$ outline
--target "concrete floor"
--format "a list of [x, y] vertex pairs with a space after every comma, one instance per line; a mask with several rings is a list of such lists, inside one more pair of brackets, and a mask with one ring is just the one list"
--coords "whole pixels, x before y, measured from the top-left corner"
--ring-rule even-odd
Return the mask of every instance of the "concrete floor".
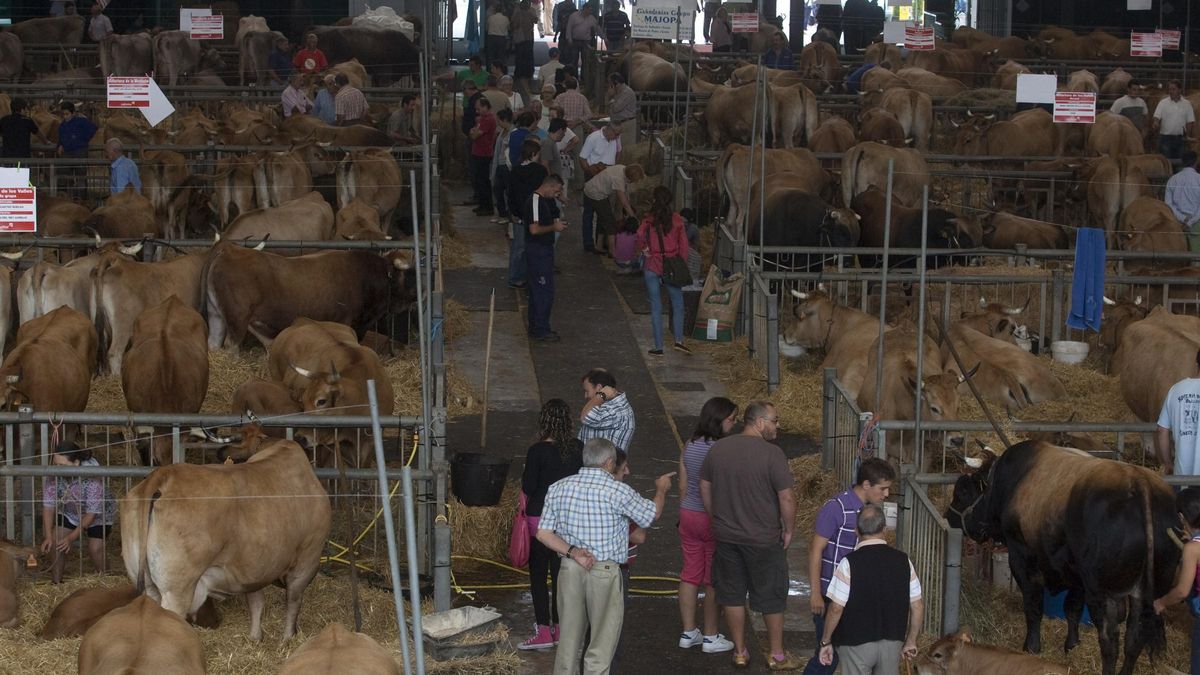
[[[525, 294], [506, 287], [507, 243], [502, 226], [473, 215], [469, 207], [454, 206], [456, 228], [472, 252], [472, 268], [445, 272], [447, 296], [461, 301], [470, 309], [471, 332], [449, 346], [449, 356], [482, 394], [488, 299], [493, 288], [496, 294], [486, 452], [513, 458], [509, 479], [519, 478], [526, 449], [534, 439], [540, 402], [557, 396], [575, 405], [581, 402], [580, 376], [594, 365], [611, 369], [636, 411], [638, 426], [631, 448], [631, 484], [648, 497], [653, 491], [653, 478], [676, 467], [681, 447], [680, 436], [689, 436], [704, 400], [726, 393], [710, 363], [703, 356], [667, 351], [661, 358], [646, 355], [651, 340], [649, 320], [641, 284], [619, 276], [611, 262], [581, 251], [578, 204], [568, 207], [568, 227], [557, 247], [556, 297], [551, 323], [564, 339], [558, 344], [529, 343], [524, 325]], [[621, 672], [724, 672], [730, 668], [730, 654], [704, 655], [699, 649], [683, 650], [676, 645], [681, 627], [676, 597], [634, 595], [627, 604], [623, 633], [626, 642]], [[810, 654], [816, 640], [808, 612], [807, 540], [811, 533], [797, 533], [797, 542], [789, 552], [792, 594], [785, 625], [785, 645], [793, 653]], [[633, 576], [676, 577], [681, 563], [677, 533], [678, 499], [673, 492], [663, 516], [653, 527], [634, 568]], [[528, 590], [479, 592], [473, 602], [502, 610], [515, 643], [528, 637], [534, 620]], [[480, 447], [480, 418], [474, 415], [451, 421], [447, 436], [451, 448], [475, 451]], [[521, 652], [525, 673], [545, 673], [553, 667], [554, 649], [543, 652]], [[752, 659], [761, 669], [767, 644], [760, 617], [754, 618], [758, 641], [751, 641]], [[779, 441], [789, 457], [817, 449], [810, 439], [784, 438]], [[632, 587], [671, 591], [673, 583], [633, 581]], [[455, 568], [459, 582], [494, 572]], [[466, 200], [468, 191], [452, 187], [454, 205]]]

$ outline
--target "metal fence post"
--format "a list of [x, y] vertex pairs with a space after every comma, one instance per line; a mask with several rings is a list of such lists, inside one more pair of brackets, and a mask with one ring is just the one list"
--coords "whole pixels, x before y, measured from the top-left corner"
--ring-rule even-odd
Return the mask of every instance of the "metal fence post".
[[947, 635], [957, 632], [959, 625], [961, 578], [961, 559], [963, 540], [963, 530], [956, 528], [950, 528], [947, 533], [945, 557], [945, 584], [943, 596], [943, 615], [942, 634]]
[[915, 491], [917, 487], [913, 479], [915, 471], [912, 465], [902, 465], [900, 480], [896, 482], [903, 487], [897, 516], [896, 539], [898, 547], [907, 552], [913, 551], [913, 544], [911, 540], [914, 530], [912, 521], [916, 515], [914, 508], [916, 498]]
[[764, 295], [764, 300], [766, 304], [766, 340], [767, 377], [768, 393], [772, 393], [780, 386], [780, 359], [778, 335], [779, 331], [778, 296], [765, 288]]
[[1064, 276], [1060, 270], [1055, 270], [1051, 272], [1052, 290], [1052, 323], [1050, 328], [1051, 332], [1051, 343], [1055, 342], [1061, 339], [1061, 335], [1063, 324], [1063, 296], [1065, 287]]
[[[21, 541], [26, 545], [33, 545], [35, 541], [34, 533], [35, 515], [35, 506], [38, 502], [34, 496], [34, 478], [30, 476], [21, 478], [19, 491], [20, 499], [17, 503], [21, 522]], [[20, 464], [26, 466], [35, 464], [34, 429], [32, 422], [33, 408], [29, 405], [20, 405], [17, 410], [19, 417], [19, 450]]]
[[834, 445], [838, 422], [834, 387], [833, 382], [837, 372], [835, 368], [825, 368], [823, 372], [823, 388], [822, 443], [822, 452], [821, 465], [823, 469], [827, 470], [831, 469], [835, 450]]

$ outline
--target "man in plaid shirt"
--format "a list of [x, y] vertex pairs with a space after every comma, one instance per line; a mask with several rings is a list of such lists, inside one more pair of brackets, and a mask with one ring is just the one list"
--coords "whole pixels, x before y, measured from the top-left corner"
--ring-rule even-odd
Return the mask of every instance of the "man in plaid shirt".
[[642, 498], [632, 487], [615, 479], [612, 474], [616, 463], [616, 448], [610, 441], [596, 437], [584, 445], [580, 472], [550, 485], [536, 535], [539, 542], [565, 558], [559, 574], [558, 603], [560, 625], [554, 673], [558, 675], [571, 675], [576, 672], [584, 636], [591, 629], [590, 643], [584, 656], [585, 673], [608, 672], [622, 627], [624, 611], [624, 598], [620, 565], [628, 560], [630, 520], [640, 527], [648, 527], [661, 515], [674, 472], [662, 475], [655, 482], [656, 492], [653, 500]]
[[595, 368], [584, 375], [582, 380], [585, 402], [581, 411], [581, 421], [578, 438], [582, 443], [594, 438], [603, 438], [609, 440], [619, 449], [628, 453], [636, 426], [635, 415], [625, 393], [616, 389], [616, 380], [612, 374], [603, 368]]
[[338, 126], [347, 126], [359, 123], [366, 115], [368, 111], [368, 105], [364, 95], [358, 88], [350, 86], [348, 77], [344, 73], [340, 73], [335, 76], [336, 91], [334, 99], [336, 122]]

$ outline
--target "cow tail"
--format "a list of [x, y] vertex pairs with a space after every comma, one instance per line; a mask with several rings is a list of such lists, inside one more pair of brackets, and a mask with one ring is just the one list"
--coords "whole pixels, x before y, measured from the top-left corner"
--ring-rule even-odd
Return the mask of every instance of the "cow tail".
[[155, 504], [162, 495], [161, 490], [156, 490], [150, 498], [147, 509], [146, 518], [142, 521], [144, 528], [138, 533], [140, 541], [138, 548], [139, 553], [136, 588], [139, 594], [144, 593], [146, 588], [145, 579], [148, 567], [148, 538]]
[[853, 199], [859, 166], [859, 164], [865, 154], [864, 150], [856, 146], [848, 151], [850, 160], [849, 165], [843, 173], [842, 180], [844, 207], [849, 209]]
[[[1127, 630], [1126, 642], [1140, 643], [1145, 645], [1154, 660], [1165, 646], [1165, 627], [1162, 617], [1154, 613], [1152, 604], [1155, 597], [1154, 573], [1155, 569], [1155, 532], [1151, 488], [1143, 479], [1139, 484], [1143, 505], [1147, 555], [1144, 567], [1144, 576], [1140, 607], [1130, 607], [1130, 623]], [[1133, 623], [1134, 611], [1139, 615], [1137, 622]]]
[[819, 114], [816, 96], [813, 92], [806, 87], [802, 87], [801, 91], [805, 113], [805, 146], [811, 144], [811, 140], [817, 129], [819, 121]]

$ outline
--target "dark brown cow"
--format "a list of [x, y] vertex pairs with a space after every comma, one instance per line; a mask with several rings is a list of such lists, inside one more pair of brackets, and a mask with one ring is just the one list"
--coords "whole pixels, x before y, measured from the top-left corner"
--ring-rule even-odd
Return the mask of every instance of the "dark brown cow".
[[1023, 38], [1012, 36], [1005, 37], [991, 37], [987, 39], [978, 41], [968, 48], [980, 53], [992, 60], [997, 59], [1014, 59], [1025, 58], [1031, 55], [1031, 44]]
[[124, 190], [108, 197], [103, 206], [96, 208], [83, 226], [91, 228], [103, 238], [122, 239], [139, 239], [146, 235], [154, 237], [162, 236], [163, 232], [160, 222], [156, 217], [154, 204], [150, 199], [133, 191], [132, 186], [127, 186]]
[[750, 185], [758, 180], [764, 164], [766, 176], [781, 172], [789, 172], [804, 175], [812, 192], [826, 197], [831, 178], [810, 150], [802, 148], [778, 149], [767, 149], [764, 156], [761, 149], [755, 149], [751, 161], [751, 150], [747, 145], [729, 144], [715, 163], [718, 187], [731, 203], [726, 219], [735, 237], [743, 232], [748, 209], [746, 202]]
[[140, 596], [125, 606], [111, 611], [98, 621], [86, 632], [80, 645], [78, 661], [80, 675], [105, 675], [118, 673], [153, 672], [177, 675], [202, 675], [206, 672], [203, 647], [197, 633], [178, 615], [164, 609], [149, 597]]
[[996, 249], [1015, 249], [1017, 245], [1023, 245], [1030, 249], [1062, 249], [1069, 248], [1068, 238], [1062, 227], [1056, 224], [1022, 217], [1010, 213], [994, 212], [983, 216], [983, 242], [985, 247]]
[[[132, 584], [122, 584], [112, 588], [88, 588], [77, 590], [56, 605], [39, 634], [40, 639], [49, 640], [82, 636], [98, 621], [111, 611], [128, 604], [140, 595]], [[211, 598], [199, 610], [193, 625], [205, 628], [217, 628], [220, 624], [220, 615]]]
[[[982, 245], [982, 229], [977, 220], [969, 216], [961, 216], [942, 208], [930, 208], [928, 212], [927, 244], [931, 249], [972, 248]], [[887, 201], [885, 192], [873, 186], [867, 190], [855, 196], [850, 206], [861, 218], [859, 224], [861, 232], [859, 243], [862, 247], [883, 248], [887, 209]], [[889, 235], [890, 246], [902, 248], [921, 248], [921, 237], [922, 211], [918, 208], [906, 207], [893, 197]], [[866, 266], [874, 266], [881, 262], [878, 256], [860, 256], [860, 261]], [[894, 258], [890, 261], [892, 265], [914, 266], [914, 260]], [[932, 266], [944, 264], [940, 256], [933, 256], [927, 263]]]
[[859, 139], [863, 142], [873, 142], [895, 147], [906, 147], [907, 143], [904, 129], [897, 118], [892, 112], [878, 108], [872, 108], [860, 114], [860, 122]]
[[946, 636], [936, 642], [916, 660], [918, 675], [1070, 675], [1069, 667], [1049, 662], [1034, 656], [999, 647], [981, 645], [972, 641], [970, 633], [967, 629], [962, 629], [957, 633]]
[[924, 186], [929, 185], [929, 171], [926, 163], [917, 150], [904, 148], [893, 148], [876, 143], [861, 142], [844, 155], [842, 162], [842, 172], [841, 179], [843, 204], [851, 204], [855, 196], [873, 186], [883, 190], [887, 187], [888, 161], [894, 159], [893, 186], [893, 196], [902, 204], [909, 207], [919, 205], [922, 198]]

